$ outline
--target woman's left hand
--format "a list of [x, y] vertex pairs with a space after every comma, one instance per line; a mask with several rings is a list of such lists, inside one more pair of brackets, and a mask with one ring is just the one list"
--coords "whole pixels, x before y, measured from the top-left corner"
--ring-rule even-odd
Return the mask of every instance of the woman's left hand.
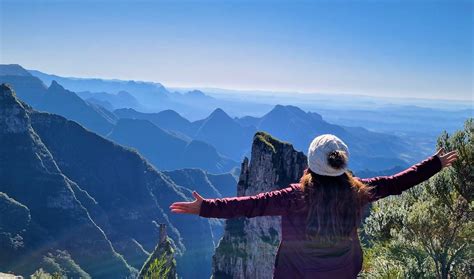
[[192, 214], [199, 215], [201, 207], [202, 201], [203, 203], [204, 198], [195, 191], [193, 191], [193, 197], [196, 199], [192, 202], [176, 202], [174, 203], [170, 206], [171, 212], [175, 213], [186, 214]]
[[435, 155], [439, 158], [441, 162], [442, 168], [449, 167], [452, 163], [458, 159], [458, 156], [456, 151], [452, 151], [447, 153], [445, 152], [444, 148], [440, 148]]

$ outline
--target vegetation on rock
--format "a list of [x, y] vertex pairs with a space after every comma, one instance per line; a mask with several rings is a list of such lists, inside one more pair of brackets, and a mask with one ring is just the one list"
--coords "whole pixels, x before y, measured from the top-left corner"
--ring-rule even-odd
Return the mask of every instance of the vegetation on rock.
[[176, 266], [176, 261], [174, 257], [175, 252], [172, 247], [171, 242], [168, 237], [166, 240], [158, 244], [154, 251], [145, 263], [140, 272], [139, 278], [148, 279], [153, 279], [157, 278], [164, 279], [177, 279]]

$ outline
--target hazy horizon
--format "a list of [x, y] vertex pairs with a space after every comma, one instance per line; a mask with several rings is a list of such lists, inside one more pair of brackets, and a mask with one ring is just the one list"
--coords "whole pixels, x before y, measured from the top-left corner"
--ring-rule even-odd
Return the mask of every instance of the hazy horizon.
[[169, 90], [183, 91], [196, 90], [200, 90], [212, 95], [231, 94], [235, 92], [252, 95], [259, 95], [280, 94], [284, 95], [291, 94], [296, 94], [302, 96], [320, 96], [327, 95], [338, 96], [338, 95], [345, 96], [362, 97], [391, 100], [389, 99], [402, 100], [438, 101], [449, 101], [453, 102], [472, 101], [472, 96], [467, 99], [458, 99], [446, 97], [435, 98], [423, 97], [392, 96], [381, 96], [365, 94], [342, 92], [311, 92], [293, 91], [273, 90], [253, 88], [248, 89], [215, 87], [187, 86], [177, 86], [166, 84], [158, 80], [152, 80], [136, 79], [98, 76], [72, 76], [47, 72], [40, 69], [30, 68], [19, 65], [30, 71], [38, 71], [49, 75], [53, 75], [65, 78], [90, 79], [115, 80], [118, 81], [135, 81], [142, 82], [157, 83], [162, 85]]
[[201, 88], [205, 87], [282, 92], [307, 92], [344, 93], [381, 97], [401, 97], [437, 99], [472, 100], [472, 3], [468, 1], [413, 1], [318, 1], [314, 2], [262, 1], [253, 2], [243, 1], [136, 1], [19, 1], [1, 0], [0, 5], [2, 15], [0, 33], [1, 44], [0, 64], [16, 63], [25, 67], [63, 76], [112, 78], [160, 82], [170, 87]]

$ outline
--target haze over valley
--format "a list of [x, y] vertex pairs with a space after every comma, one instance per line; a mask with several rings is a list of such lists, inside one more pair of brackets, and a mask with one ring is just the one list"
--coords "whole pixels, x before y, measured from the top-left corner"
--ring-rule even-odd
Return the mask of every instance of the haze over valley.
[[[219, 109], [242, 126], [265, 130], [265, 126], [259, 127], [258, 121], [248, 122], [253, 118], [264, 118], [268, 114], [281, 106], [294, 106], [293, 112], [297, 110], [319, 114], [325, 122], [349, 128], [360, 127], [351, 131], [367, 130], [397, 137], [405, 144], [410, 155], [406, 155], [406, 164], [410, 164], [432, 152], [435, 137], [445, 130], [449, 133], [454, 131], [463, 125], [464, 120], [473, 115], [472, 102], [455, 100], [394, 98], [354, 95], [314, 93], [247, 91], [207, 88], [191, 89], [169, 88], [162, 84], [149, 82], [78, 78], [70, 78], [47, 74], [31, 69], [30, 74], [37, 77], [47, 85], [55, 80], [67, 89], [75, 92], [86, 101], [112, 111], [117, 110], [116, 115], [121, 118], [153, 118], [152, 115], [131, 116], [136, 112], [152, 114], [161, 114], [153, 124], [169, 131], [177, 132], [182, 136], [193, 138], [194, 129], [206, 119], [214, 117], [213, 112]], [[304, 139], [302, 144], [294, 143], [297, 149], [306, 152]], [[293, 143], [290, 135], [282, 135], [282, 139], [288, 140]], [[286, 119], [302, 117], [296, 113]], [[243, 131], [242, 136], [249, 135], [253, 131]], [[249, 152], [247, 143], [247, 150], [240, 150], [241, 155]], [[179, 123], [175, 125], [170, 118], [176, 118]], [[235, 160], [240, 160], [240, 156], [229, 156]], [[120, 109], [131, 109], [125, 117], [126, 111]], [[292, 113], [287, 110], [278, 113]], [[216, 138], [214, 145], [221, 141]], [[312, 137], [311, 131], [307, 137]], [[225, 155], [226, 151], [220, 150]], [[188, 122], [193, 122], [190, 126]]]
[[[26, 69], [16, 64], [2, 64], [0, 68], [0, 125], [2, 165], [0, 169], [0, 204], [9, 218], [1, 220], [1, 248], [9, 254], [0, 253], [1, 268], [23, 275], [45, 272], [85, 277], [110, 278], [136, 276], [143, 273], [142, 266], [160, 255], [167, 255], [172, 270], [186, 279], [198, 274], [204, 278], [222, 267], [230, 273], [243, 273], [224, 264], [235, 257], [223, 251], [225, 245], [233, 245], [241, 236], [233, 231], [233, 226], [252, 231], [244, 223], [207, 219], [171, 214], [165, 209], [172, 201], [192, 199], [191, 192], [195, 190], [208, 197], [233, 196], [253, 185], [243, 186], [248, 177], [264, 167], [278, 174], [278, 165], [287, 164], [295, 155], [302, 169], [307, 146], [315, 136], [326, 133], [335, 134], [349, 145], [351, 156], [349, 167], [357, 176], [366, 177], [395, 173], [433, 153], [436, 136], [446, 129], [449, 133], [460, 128], [465, 120], [472, 116], [472, 108], [450, 102], [440, 110], [434, 101], [417, 104], [360, 96], [332, 96], [323, 94], [284, 96], [277, 99], [270, 93], [259, 93], [248, 99], [248, 92], [191, 89], [187, 90], [167, 88], [164, 84], [150, 82], [64, 77]], [[170, 238], [156, 246], [157, 240], [162, 238], [159, 224], [165, 224]], [[265, 173], [270, 177], [281, 177], [275, 181], [280, 188], [292, 178]], [[99, 253], [95, 259], [87, 255]], [[271, 234], [274, 242], [278, 235]], [[225, 266], [215, 267], [220, 262]], [[271, 262], [271, 256], [264, 261]]]

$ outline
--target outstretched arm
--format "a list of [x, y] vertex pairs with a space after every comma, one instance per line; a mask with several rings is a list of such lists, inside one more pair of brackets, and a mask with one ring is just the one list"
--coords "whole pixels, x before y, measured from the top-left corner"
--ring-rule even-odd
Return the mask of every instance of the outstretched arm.
[[383, 176], [365, 179], [361, 179], [362, 182], [372, 187], [372, 196], [369, 202], [372, 202], [390, 195], [397, 195], [410, 188], [428, 179], [445, 167], [450, 166], [457, 158], [457, 154], [454, 150], [448, 153], [444, 153], [444, 149], [440, 149], [436, 154], [413, 166], [397, 174], [390, 176]]
[[267, 192], [252, 196], [235, 197], [218, 199], [203, 199], [200, 195], [195, 192], [193, 194], [196, 200], [192, 202], [179, 202], [173, 203], [170, 207], [172, 212], [179, 213], [195, 214], [203, 217], [216, 218], [252, 217], [261, 216], [271, 216], [284, 215], [292, 208], [298, 206], [299, 200], [295, 196], [297, 191], [293, 186], [284, 189]]

